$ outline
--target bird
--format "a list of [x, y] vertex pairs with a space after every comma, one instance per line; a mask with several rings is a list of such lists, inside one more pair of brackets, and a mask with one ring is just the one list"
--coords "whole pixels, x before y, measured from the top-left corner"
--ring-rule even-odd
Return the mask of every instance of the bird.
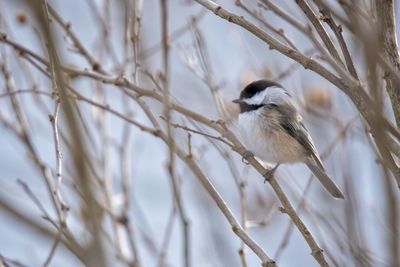
[[270, 179], [280, 164], [304, 162], [327, 191], [334, 197], [344, 199], [344, 195], [335, 182], [328, 176], [310, 135], [303, 122], [303, 118], [296, 108], [293, 98], [281, 85], [273, 81], [265, 80], [258, 80], [250, 83], [240, 92], [240, 97], [232, 102], [239, 105], [240, 111], [238, 118], [238, 126], [241, 139], [249, 153], [264, 161], [277, 164], [272, 169], [268, 170], [264, 176], [266, 180]]

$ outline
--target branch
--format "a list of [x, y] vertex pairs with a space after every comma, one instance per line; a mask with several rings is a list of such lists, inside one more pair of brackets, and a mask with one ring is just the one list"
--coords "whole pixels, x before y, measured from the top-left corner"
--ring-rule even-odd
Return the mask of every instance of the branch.
[[321, 2], [321, 0], [314, 0], [318, 6], [319, 10], [322, 15], [322, 20], [327, 23], [334, 33], [338, 41], [344, 57], [345, 59], [346, 64], [347, 68], [354, 78], [358, 80], [359, 79], [350, 54], [346, 43], [343, 36], [342, 31], [343, 31], [341, 25], [337, 25], [333, 18], [332, 19], [331, 13]]
[[71, 29], [71, 24], [67, 22], [65, 22], [55, 9], [52, 8], [50, 4], [47, 4], [49, 14], [52, 16], [71, 39], [75, 46], [86, 60], [89, 62], [93, 70], [104, 74], [104, 72], [101, 67], [101, 66], [91, 55], [88, 51], [83, 45], [80, 40], [76, 35]]
[[[394, 4], [394, 0], [380, 0], [376, 2], [376, 7], [378, 19], [379, 26], [378, 30], [382, 41], [383, 48], [383, 53], [385, 56], [395, 68], [399, 73], [400, 69], [400, 57], [398, 49], [397, 39], [396, 32], [396, 26]], [[400, 83], [387, 71], [385, 71], [385, 77], [387, 88], [387, 90], [391, 100], [397, 126], [400, 127]]]
[[256, 19], [263, 25], [268, 29], [273, 32], [289, 45], [292, 49], [298, 50], [296, 46], [294, 44], [287, 36], [282, 28], [278, 29], [269, 24], [266, 20], [263, 19], [257, 11], [253, 10], [243, 2], [245, 0], [235, 0], [235, 4], [240, 7]]
[[343, 64], [336, 48], [328, 34], [314, 12], [305, 0], [296, 0], [297, 3], [307, 17], [311, 22], [317, 31], [328, 50], [334, 58], [338, 63]]

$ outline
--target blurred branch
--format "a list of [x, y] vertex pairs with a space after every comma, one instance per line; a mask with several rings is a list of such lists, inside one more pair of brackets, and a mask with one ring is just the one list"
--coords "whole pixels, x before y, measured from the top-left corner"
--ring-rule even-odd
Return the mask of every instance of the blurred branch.
[[[158, 259], [158, 263], [157, 266], [160, 267], [164, 267], [166, 266], [165, 261], [167, 254], [173, 230], [175, 220], [176, 216], [177, 207], [176, 206], [176, 202], [174, 202], [164, 231], [163, 238], [161, 238], [161, 247]], [[189, 263], [185, 261], [185, 264]]]
[[[121, 142], [122, 143], [121, 147], [122, 151], [121, 155], [123, 162], [121, 170], [123, 177], [123, 183], [122, 183], [125, 201], [124, 202], [124, 213], [123, 218], [126, 218], [123, 224], [126, 231], [133, 257], [132, 264], [135, 267], [139, 267], [143, 265], [139, 250], [137, 230], [132, 220], [128, 220], [130, 208], [133, 206], [130, 200], [130, 195], [134, 194], [134, 190], [130, 186], [133, 182], [132, 176], [130, 175], [129, 167], [132, 163], [128, 162], [128, 157], [130, 150], [128, 146], [131, 135], [131, 128], [128, 122], [124, 126]], [[133, 1], [128, 0], [124, 2], [127, 7], [125, 15], [125, 30], [126, 36], [124, 42], [125, 48], [124, 50], [125, 58], [128, 58], [128, 43], [129, 39], [133, 54], [133, 77], [135, 85], [139, 84], [139, 72], [140, 68], [139, 55], [139, 47], [141, 42], [142, 10], [142, 6], [143, 4], [141, 0]], [[133, 112], [133, 108], [130, 104], [127, 98], [124, 98], [124, 104], [126, 112], [129, 116], [129, 120]]]
[[48, 92], [44, 91], [40, 91], [35, 89], [17, 89], [17, 90], [4, 93], [0, 94], [0, 98], [7, 97], [14, 95], [21, 94], [40, 94], [45, 95], [51, 97], [52, 97], [52, 94]]
[[[379, 26], [379, 34], [382, 41], [382, 45], [383, 53], [385, 56], [395, 68], [397, 72], [400, 72], [400, 57], [398, 47], [396, 31], [395, 10], [394, 0], [380, 0], [375, 2]], [[390, 97], [392, 103], [392, 107], [396, 120], [397, 126], [400, 127], [400, 83], [394, 78], [392, 74], [385, 70], [385, 75], [384, 77], [386, 81], [387, 90]]]
[[334, 33], [339, 43], [342, 52], [346, 62], [347, 68], [354, 78], [358, 80], [359, 79], [352, 59], [345, 40], [342, 33], [343, 29], [342, 29], [341, 25], [337, 25], [333, 18], [332, 19], [331, 13], [321, 2], [321, 0], [315, 0], [313, 1], [317, 3], [320, 12], [322, 15], [322, 20], [327, 23]]
[[328, 51], [339, 64], [343, 64], [340, 57], [338, 52], [333, 42], [329, 36], [321, 23], [314, 12], [309, 5], [305, 0], [296, 0], [296, 2], [310, 21], [313, 25], [316, 30], [327, 48]]
[[[30, 218], [31, 217], [19, 210], [13, 205], [6, 200], [0, 194], [0, 208], [5, 212], [10, 215], [15, 219], [22, 223], [28, 227], [44, 236], [46, 238], [57, 238], [57, 233], [51, 230], [44, 226], [40, 223]], [[63, 238], [62, 242], [67, 248], [73, 252], [76, 257], [83, 261], [84, 257], [84, 248], [80, 246], [77, 242], [71, 239], [67, 239]]]
[[224, 143], [225, 144], [231, 148], [233, 147], [233, 145], [224, 139], [223, 138], [223, 137], [214, 136], [198, 130], [192, 129], [186, 126], [174, 123], [170, 123], [171, 126], [175, 128], [179, 128], [184, 130], [188, 132], [194, 133], [200, 135], [217, 140]]
[[93, 70], [102, 73], [104, 73], [101, 66], [91, 55], [88, 51], [83, 45], [80, 40], [75, 34], [72, 30], [72, 25], [69, 23], [64, 21], [62, 18], [55, 9], [50, 6], [52, 5], [47, 4], [49, 13], [57, 22], [63, 29], [73, 42], [75, 46], [82, 55], [84, 57], [85, 57], [90, 64]]
[[[201, 11], [194, 15], [191, 19], [191, 23], [188, 23], [171, 32], [168, 38], [170, 42], [177, 39], [183, 35], [188, 31], [190, 30], [191, 26], [192, 23], [196, 23], [200, 21], [204, 16], [207, 12], [205, 10], [201, 10]], [[161, 39], [159, 42], [143, 50], [138, 56], [144, 60], [146, 59], [155, 53], [159, 50], [162, 49], [162, 44], [164, 43], [164, 39]]]
[[185, 267], [191, 267], [191, 255], [189, 233], [186, 215], [183, 208], [178, 179], [176, 172], [175, 148], [174, 134], [171, 123], [172, 117], [171, 96], [170, 83], [171, 79], [170, 52], [170, 40], [169, 25], [170, 21], [169, 14], [169, 6], [170, 4], [168, 0], [160, 0], [161, 10], [161, 17], [162, 63], [163, 68], [162, 87], [164, 100], [163, 101], [163, 115], [166, 122], [166, 126], [167, 140], [164, 139], [168, 147], [168, 160], [167, 167], [172, 188], [173, 200], [171, 218], [167, 226], [165, 241], [165, 248], [161, 250], [159, 265], [159, 267], [163, 267], [164, 263], [164, 257], [163, 253], [165, 252], [171, 230], [168, 230], [168, 225], [173, 226], [173, 221], [175, 216], [176, 208], [178, 205], [181, 221], [181, 225], [183, 232], [183, 263]]
[[243, 2], [246, 0], [235, 0], [235, 4], [240, 7], [260, 22], [264, 27], [273, 32], [278, 36], [292, 48], [296, 50], [298, 50], [297, 48], [293, 43], [287, 36], [282, 28], [278, 29], [275, 28], [271, 25], [264, 19], [260, 16], [259, 12], [256, 11], [251, 9], [248, 5]]
[[75, 111], [71, 102], [67, 95], [65, 87], [67, 83], [65, 81], [62, 73], [61, 64], [54, 41], [49, 18], [47, 0], [42, 0], [40, 6], [30, 0], [28, 2], [36, 15], [40, 24], [42, 32], [46, 41], [46, 46], [50, 62], [50, 72], [53, 90], [60, 94], [61, 105], [64, 112], [69, 131], [75, 142], [72, 152], [77, 177], [77, 181], [80, 185], [85, 198], [84, 209], [86, 213], [91, 215], [86, 223], [88, 230], [92, 235], [91, 243], [88, 248], [98, 255], [95, 257], [91, 257], [90, 253], [86, 257], [84, 262], [89, 265], [96, 264], [99, 266], [106, 266], [106, 261], [100, 234], [101, 222], [101, 218], [94, 212], [99, 209], [95, 200], [89, 179], [88, 170], [85, 161], [85, 146], [83, 142]]
[[296, 20], [292, 15], [287, 13], [287, 12], [271, 1], [269, 0], [259, 0], [259, 5], [264, 8], [273, 12], [284, 20], [291, 24], [293, 27], [298, 29], [304, 33], [308, 31], [306, 26], [302, 25], [302, 23]]

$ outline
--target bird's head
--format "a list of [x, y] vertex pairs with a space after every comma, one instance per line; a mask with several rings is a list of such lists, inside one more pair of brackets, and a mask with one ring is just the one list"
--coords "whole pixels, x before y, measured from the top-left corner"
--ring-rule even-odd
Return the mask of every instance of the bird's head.
[[256, 110], [261, 107], [265, 105], [278, 105], [287, 101], [290, 96], [282, 87], [281, 85], [275, 82], [266, 80], [260, 80], [250, 83], [241, 91], [239, 99], [233, 100], [234, 103], [239, 104], [241, 113]]

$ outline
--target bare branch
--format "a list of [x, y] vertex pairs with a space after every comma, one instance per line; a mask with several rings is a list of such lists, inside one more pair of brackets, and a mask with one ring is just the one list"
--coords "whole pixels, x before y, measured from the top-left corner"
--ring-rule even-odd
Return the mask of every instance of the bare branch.
[[[381, 1], [376, 1], [376, 6], [377, 14], [380, 26], [379, 29], [379, 34], [382, 41], [382, 45], [383, 53], [390, 62], [399, 73], [400, 69], [400, 56], [399, 52], [396, 32], [395, 9], [394, 0], [383, 0]], [[387, 89], [392, 103], [392, 108], [394, 112], [396, 120], [397, 126], [400, 127], [400, 83], [394, 78], [392, 74], [386, 71], [385, 73], [385, 77]]]

